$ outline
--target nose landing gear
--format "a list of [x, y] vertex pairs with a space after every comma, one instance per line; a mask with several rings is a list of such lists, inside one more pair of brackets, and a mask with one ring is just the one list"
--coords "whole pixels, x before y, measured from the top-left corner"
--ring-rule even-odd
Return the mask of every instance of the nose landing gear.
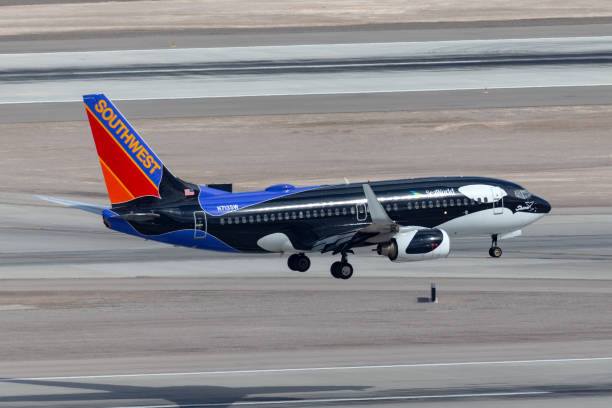
[[310, 268], [311, 262], [309, 258], [303, 253], [293, 254], [288, 258], [288, 266], [290, 270], [301, 272], [306, 272]]
[[347, 253], [342, 253], [341, 261], [334, 262], [331, 266], [330, 271], [333, 277], [339, 279], [343, 279], [345, 280], [351, 278], [353, 274], [353, 268], [351, 264], [347, 262]]
[[491, 247], [489, 250], [489, 255], [492, 257], [497, 258], [501, 257], [503, 252], [501, 248], [497, 246], [497, 241], [498, 237], [497, 233], [492, 235], [492, 240]]

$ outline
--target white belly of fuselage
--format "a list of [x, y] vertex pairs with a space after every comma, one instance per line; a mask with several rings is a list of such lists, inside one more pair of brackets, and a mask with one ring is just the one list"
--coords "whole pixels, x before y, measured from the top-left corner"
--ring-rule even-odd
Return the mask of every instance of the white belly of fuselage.
[[501, 234], [518, 230], [536, 221], [544, 215], [543, 213], [513, 212], [505, 207], [503, 210], [490, 208], [489, 209], [467, 214], [441, 224], [436, 227], [447, 231], [451, 236], [472, 235], [484, 235]]

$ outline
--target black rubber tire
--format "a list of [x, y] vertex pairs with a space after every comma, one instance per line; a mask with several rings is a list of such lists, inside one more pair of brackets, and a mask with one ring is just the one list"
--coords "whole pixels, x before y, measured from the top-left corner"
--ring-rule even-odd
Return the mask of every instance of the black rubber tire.
[[311, 261], [310, 260], [306, 255], [302, 254], [297, 258], [297, 260], [295, 264], [296, 268], [295, 270], [299, 272], [305, 272], [309, 269], [311, 265]]
[[290, 270], [297, 271], [298, 263], [299, 257], [300, 259], [300, 254], [293, 254], [289, 256], [288, 261], [288, 266]]
[[501, 257], [503, 253], [502, 249], [499, 247], [491, 247], [489, 251], [489, 255], [492, 257], [497, 258]]
[[338, 271], [338, 274], [340, 278], [346, 280], [351, 278], [353, 274], [353, 268], [351, 264], [347, 262], [346, 263], [342, 263], [341, 266]]
[[340, 279], [339, 271], [342, 264], [340, 261], [333, 262], [330, 268], [330, 271], [333, 277], [337, 279]]

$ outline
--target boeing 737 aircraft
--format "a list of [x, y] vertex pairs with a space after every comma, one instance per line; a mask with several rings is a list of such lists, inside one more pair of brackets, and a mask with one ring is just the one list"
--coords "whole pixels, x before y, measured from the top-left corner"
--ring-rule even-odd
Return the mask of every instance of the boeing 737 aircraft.
[[173, 175], [114, 105], [102, 94], [84, 95], [85, 109], [90, 125], [111, 204], [108, 208], [49, 197], [41, 197], [66, 205], [101, 214], [105, 225], [111, 229], [139, 237], [176, 245], [217, 251], [263, 253], [289, 253], [288, 265], [291, 270], [304, 272], [311, 267], [307, 252], [331, 253], [341, 258], [330, 266], [332, 277], [348, 280], [354, 272], [346, 257], [356, 248], [371, 247], [380, 255], [394, 262], [418, 261], [445, 257], [449, 254], [451, 237], [466, 235], [489, 235], [492, 239], [489, 255], [497, 258], [503, 253], [496, 240], [519, 236], [522, 228], [544, 216], [551, 208], [548, 202], [530, 193], [519, 185], [503, 180], [479, 177], [443, 177], [299, 187], [288, 184], [276, 184], [261, 191], [233, 193], [184, 181]]

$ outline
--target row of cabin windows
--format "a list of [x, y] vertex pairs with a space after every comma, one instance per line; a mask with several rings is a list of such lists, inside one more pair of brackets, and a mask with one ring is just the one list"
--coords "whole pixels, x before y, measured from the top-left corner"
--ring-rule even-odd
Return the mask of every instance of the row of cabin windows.
[[[475, 200], [471, 200], [467, 198], [463, 198], [452, 199], [452, 198], [448, 200], [444, 199], [443, 200], [415, 201], [413, 205], [412, 201], [407, 203], [407, 207], [409, 210], [413, 209], [438, 208], [442, 207], [444, 208], [457, 206], [458, 207], [462, 206], [475, 205], [477, 201], [479, 203], [483, 202], [486, 203], [488, 202], [486, 196], [483, 200], [479, 199]], [[387, 209], [389, 212], [389, 205], [387, 205]]]
[[342, 208], [314, 210], [297, 211], [290, 212], [269, 213], [246, 216], [222, 218], [220, 220], [221, 224], [232, 224], [261, 222], [291, 220], [309, 218], [319, 218], [344, 215], [345, 216], [348, 214], [355, 215], [355, 207], [349, 207], [348, 209], [344, 207]]
[[[221, 224], [230, 224], [270, 222], [290, 220], [337, 216], [350, 214], [355, 216], [356, 208], [352, 206], [347, 209], [346, 206], [342, 208], [298, 211], [289, 212], [269, 213], [245, 216], [240, 216], [224, 218], [219, 219]], [[432, 200], [427, 201], [423, 200], [409, 201], [407, 204], [407, 210], [418, 209], [447, 207], [475, 205], [477, 203], [488, 203], [486, 196], [484, 199], [471, 200], [467, 198]], [[386, 204], [386, 210], [389, 212], [399, 210], [398, 203]], [[363, 213], [362, 206], [359, 213]]]

